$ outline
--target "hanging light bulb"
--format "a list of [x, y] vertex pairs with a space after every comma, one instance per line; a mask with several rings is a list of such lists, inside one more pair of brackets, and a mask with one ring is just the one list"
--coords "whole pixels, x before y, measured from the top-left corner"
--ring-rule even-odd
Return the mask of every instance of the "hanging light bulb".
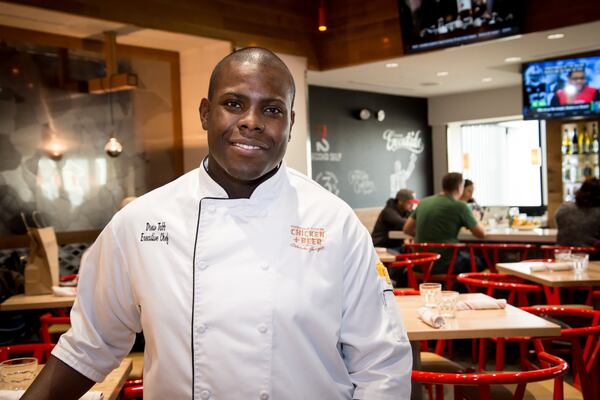
[[113, 102], [112, 95], [112, 79], [113, 75], [111, 73], [108, 80], [109, 82], [108, 96], [110, 112], [110, 119], [112, 130], [108, 141], [104, 148], [107, 155], [114, 158], [118, 157], [123, 151], [123, 147], [121, 143], [117, 140], [114, 128]]
[[43, 131], [44, 141], [43, 150], [52, 160], [57, 161], [61, 160], [64, 154], [64, 145], [57, 135], [56, 131], [52, 130], [46, 126]]
[[318, 21], [318, 30], [322, 32], [323, 32], [327, 30], [326, 19], [326, 12], [325, 7], [324, 0], [321, 0], [320, 3], [318, 13], [319, 20]]
[[123, 149], [123, 148], [122, 144], [118, 141], [113, 132], [107, 143], [104, 148], [106, 154], [110, 156], [111, 157], [117, 157], [122, 153]]

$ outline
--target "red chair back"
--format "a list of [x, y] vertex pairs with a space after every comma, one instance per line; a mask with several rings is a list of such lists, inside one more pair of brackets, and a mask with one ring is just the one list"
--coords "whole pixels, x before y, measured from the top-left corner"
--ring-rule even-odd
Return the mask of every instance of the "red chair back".
[[490, 385], [518, 384], [513, 399], [523, 399], [527, 383], [540, 381], [554, 379], [554, 387], [553, 400], [559, 400], [563, 399], [563, 383], [562, 376], [567, 373], [569, 367], [567, 362], [560, 358], [544, 352], [539, 352], [538, 357], [543, 368], [530, 371], [502, 372], [496, 372], [492, 374], [480, 373], [450, 373], [430, 372], [413, 370], [412, 375], [412, 381], [417, 382], [436, 385], [436, 398], [443, 398], [443, 389], [442, 385], [446, 384], [455, 385], [455, 395], [458, 394], [460, 399], [461, 386], [470, 385], [478, 385], [480, 390], [479, 399], [492, 399], [491, 394]]
[[38, 363], [42, 364], [46, 363], [55, 344], [44, 344], [36, 343], [34, 344], [24, 344], [5, 346], [0, 347], [0, 362], [9, 359], [19, 357], [35, 357], [38, 361]]
[[125, 386], [122, 391], [121, 394], [120, 398], [124, 400], [130, 400], [134, 399], [143, 398], [143, 385], [139, 384], [141, 385], [133, 385]]
[[494, 273], [463, 273], [458, 275], [457, 280], [466, 285], [469, 292], [473, 293], [477, 291], [477, 288], [483, 288], [488, 296], [496, 297], [496, 292], [502, 291], [510, 305], [525, 306], [529, 305], [527, 293], [535, 293], [540, 295], [544, 292], [541, 285], [527, 282], [520, 278], [506, 274]]
[[593, 253], [598, 251], [598, 248], [591, 246], [584, 247], [576, 246], [572, 246], [550, 245], [543, 245], [540, 247], [543, 253], [543, 258], [554, 259], [554, 250], [569, 250], [573, 252]]
[[471, 269], [474, 273], [476, 270], [476, 250], [479, 250], [483, 256], [487, 268], [492, 272], [497, 272], [496, 265], [500, 261], [500, 257], [502, 254], [513, 253], [518, 253], [518, 259], [513, 261], [521, 261], [527, 259], [530, 250], [535, 248], [535, 245], [531, 244], [514, 244], [492, 243], [471, 243], [467, 245], [469, 249], [471, 265]]
[[51, 336], [49, 330], [50, 326], [58, 324], [69, 325], [71, 324], [70, 317], [66, 316], [62, 316], [56, 317], [49, 313], [40, 316], [40, 338], [43, 343], [55, 343]]
[[431, 274], [431, 269], [428, 269], [426, 273], [420, 274], [415, 274], [418, 276], [422, 276], [422, 281], [438, 281], [445, 282], [447, 290], [451, 290], [453, 284], [456, 276], [453, 272], [459, 250], [466, 248], [465, 243], [406, 243], [405, 248], [410, 252], [415, 252], [419, 251], [424, 252], [433, 252], [438, 253], [446, 250], [451, 252], [450, 263], [449, 261], [447, 272], [444, 274]]
[[597, 398], [592, 393], [597, 393], [600, 388], [599, 382], [600, 374], [599, 362], [600, 342], [600, 310], [594, 310], [554, 306], [538, 306], [534, 307], [522, 307], [525, 311], [542, 316], [548, 316], [559, 319], [566, 318], [575, 318], [586, 321], [584, 326], [563, 328], [559, 337], [537, 339], [533, 340], [537, 351], [546, 351], [550, 352], [551, 342], [557, 340], [570, 343], [569, 353], [572, 357], [572, 366], [576, 385], [580, 386], [584, 399], [592, 399]]
[[424, 252], [419, 253], [404, 253], [396, 255], [396, 261], [389, 264], [387, 268], [406, 268], [407, 272], [408, 283], [414, 290], [418, 290], [418, 283], [414, 268], [416, 266], [420, 267], [423, 272], [424, 281], [427, 281], [430, 276], [432, 265], [441, 257], [439, 253]]

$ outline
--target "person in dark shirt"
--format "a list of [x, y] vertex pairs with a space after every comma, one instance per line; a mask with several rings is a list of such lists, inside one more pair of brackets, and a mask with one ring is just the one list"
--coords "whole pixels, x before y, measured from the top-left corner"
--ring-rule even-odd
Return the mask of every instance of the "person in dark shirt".
[[393, 248], [399, 251], [403, 244], [403, 240], [399, 239], [390, 239], [388, 236], [390, 231], [396, 230], [401, 232], [407, 219], [411, 214], [415, 205], [419, 202], [415, 197], [414, 191], [405, 188], [398, 191], [395, 197], [388, 199], [385, 206], [379, 215], [372, 233], [373, 245], [379, 247]]
[[556, 225], [558, 229], [557, 236], [557, 244], [565, 246], [592, 246], [600, 244], [600, 181], [596, 178], [592, 178], [585, 181], [575, 195], [575, 202], [563, 203], [558, 209], [555, 214]]

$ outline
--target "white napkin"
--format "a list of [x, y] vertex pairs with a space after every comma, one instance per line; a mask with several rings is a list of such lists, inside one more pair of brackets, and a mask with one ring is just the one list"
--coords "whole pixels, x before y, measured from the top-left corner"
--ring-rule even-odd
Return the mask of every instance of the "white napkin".
[[[0, 390], [0, 400], [16, 400], [20, 399], [23, 395], [25, 391], [23, 390]], [[79, 400], [100, 400], [104, 398], [103, 393], [98, 391], [90, 391], [83, 395]]]
[[420, 319], [425, 323], [432, 327], [437, 329], [442, 327], [445, 325], [445, 321], [443, 317], [439, 315], [430, 308], [426, 307], [421, 307], [417, 309], [417, 311]]
[[65, 297], [71, 297], [76, 296], [76, 287], [65, 287], [53, 286], [52, 288], [54, 296]]
[[551, 263], [544, 263], [530, 266], [530, 271], [533, 272], [556, 271], [565, 271], [572, 270], [573, 266], [571, 262], [555, 262]]
[[507, 303], [505, 299], [481, 298], [482, 299], [459, 300], [456, 306], [457, 310], [474, 310], [497, 309], [504, 309]]

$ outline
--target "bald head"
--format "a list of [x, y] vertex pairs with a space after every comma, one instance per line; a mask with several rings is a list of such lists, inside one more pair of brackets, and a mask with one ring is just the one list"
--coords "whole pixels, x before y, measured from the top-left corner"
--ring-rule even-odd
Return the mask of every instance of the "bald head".
[[210, 77], [208, 95], [208, 99], [211, 101], [220, 76], [225, 67], [233, 64], [247, 62], [267, 68], [280, 70], [289, 81], [289, 85], [291, 90], [291, 105], [293, 106], [295, 95], [295, 84], [291, 73], [285, 63], [275, 54], [268, 49], [257, 47], [247, 47], [235, 51], [224, 58], [216, 65]]

